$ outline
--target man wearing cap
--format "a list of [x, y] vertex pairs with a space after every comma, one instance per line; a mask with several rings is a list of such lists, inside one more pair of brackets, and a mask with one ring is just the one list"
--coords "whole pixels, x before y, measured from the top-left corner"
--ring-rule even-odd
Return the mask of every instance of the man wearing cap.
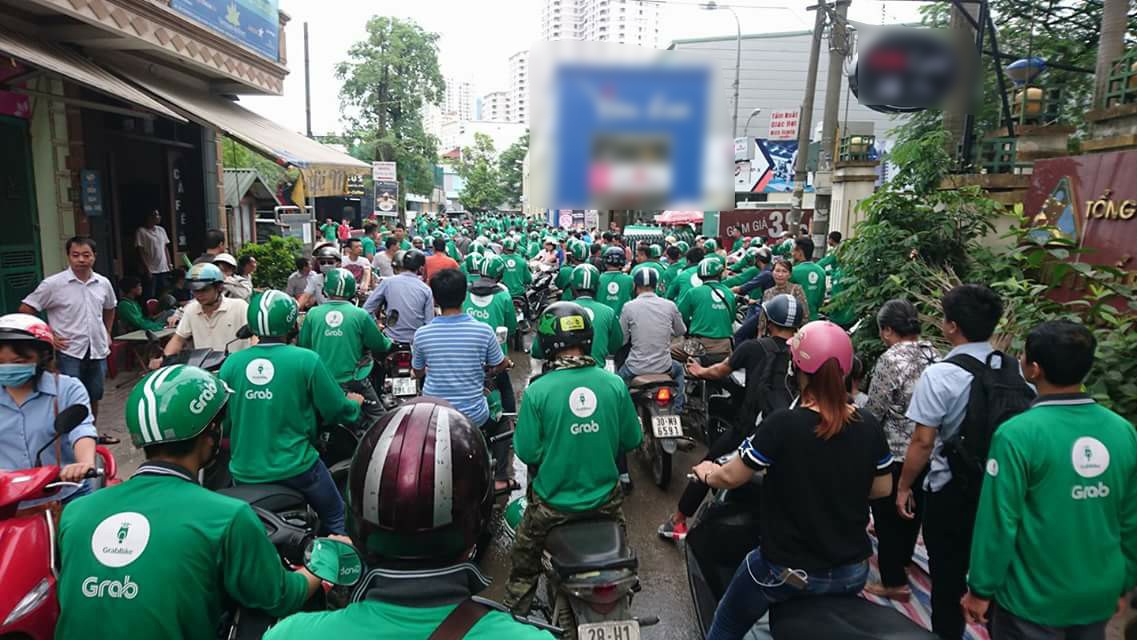
[[221, 271], [224, 277], [224, 292], [227, 297], [236, 298], [247, 301], [251, 297], [253, 290], [251, 280], [237, 276], [237, 261], [231, 254], [221, 253], [214, 257], [213, 262]]

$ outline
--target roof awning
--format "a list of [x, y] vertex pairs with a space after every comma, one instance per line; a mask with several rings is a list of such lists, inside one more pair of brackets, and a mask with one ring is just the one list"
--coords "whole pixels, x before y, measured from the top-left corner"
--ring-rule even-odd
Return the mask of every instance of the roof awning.
[[292, 131], [223, 97], [169, 82], [160, 78], [114, 67], [117, 72], [172, 105], [190, 119], [219, 129], [283, 166], [292, 165], [302, 171], [308, 195], [315, 197], [347, 195], [348, 191], [348, 175], [370, 175], [371, 168], [369, 164]]
[[66, 47], [0, 27], [0, 52], [38, 69], [62, 76], [96, 91], [145, 109], [153, 113], [184, 122], [184, 118], [144, 92], [116, 77], [95, 63], [83, 57], [75, 51]]

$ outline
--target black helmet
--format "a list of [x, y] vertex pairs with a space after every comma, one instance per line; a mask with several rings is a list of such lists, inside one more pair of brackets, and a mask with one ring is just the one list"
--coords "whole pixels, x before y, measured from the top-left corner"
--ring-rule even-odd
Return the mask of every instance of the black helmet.
[[619, 267], [623, 267], [626, 263], [626, 255], [623, 249], [619, 247], [609, 247], [604, 251], [603, 260], [606, 265]]
[[403, 258], [402, 266], [405, 271], [417, 272], [425, 266], [426, 257], [424, 253], [416, 249], [412, 249], [407, 251]]
[[417, 561], [427, 564], [450, 564], [460, 554], [474, 547], [490, 522], [494, 502], [492, 472], [486, 441], [478, 428], [445, 401], [422, 397], [387, 413], [364, 434], [353, 457], [348, 477], [347, 507], [350, 511], [351, 537], [356, 546], [364, 550], [370, 560]]
[[580, 346], [586, 351], [590, 351], [593, 338], [593, 328], [591, 319], [588, 313], [582, 306], [572, 302], [563, 301], [553, 303], [544, 309], [539, 318], [537, 329], [537, 339], [547, 358], [551, 359], [559, 352], [569, 347]]
[[328, 244], [321, 246], [314, 250], [313, 255], [317, 263], [317, 270], [321, 273], [326, 273], [341, 266], [341, 254], [335, 246]]
[[767, 317], [768, 322], [784, 328], [796, 328], [800, 326], [804, 318], [804, 310], [795, 297], [789, 294], [778, 294], [762, 304], [762, 308]]

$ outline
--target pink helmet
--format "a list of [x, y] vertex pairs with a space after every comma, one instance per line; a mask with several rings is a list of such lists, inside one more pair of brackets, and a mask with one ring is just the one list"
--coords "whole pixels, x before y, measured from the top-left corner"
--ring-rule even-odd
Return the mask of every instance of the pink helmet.
[[840, 326], [828, 321], [814, 321], [805, 325], [797, 331], [790, 345], [791, 356], [795, 368], [809, 374], [814, 374], [830, 359], [836, 359], [843, 376], [847, 376], [852, 367], [853, 357], [853, 348], [848, 334]]
[[14, 313], [0, 316], [0, 341], [31, 341], [38, 342], [50, 349], [54, 348], [54, 339], [53, 332], [48, 324], [36, 316], [22, 313]]

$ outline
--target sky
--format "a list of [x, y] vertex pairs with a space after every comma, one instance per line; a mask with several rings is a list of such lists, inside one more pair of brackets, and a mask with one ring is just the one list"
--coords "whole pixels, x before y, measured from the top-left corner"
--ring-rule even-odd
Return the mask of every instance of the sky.
[[[289, 74], [281, 97], [242, 97], [241, 104], [301, 134], [305, 129], [303, 51], [303, 22], [309, 24], [313, 132], [318, 135], [342, 132], [338, 95], [339, 83], [334, 75], [334, 65], [346, 59], [350, 44], [363, 38], [367, 19], [378, 14], [413, 20], [427, 30], [440, 34], [439, 57], [443, 74], [471, 82], [475, 96], [507, 88], [508, 57], [527, 48], [539, 37], [541, 0], [305, 0], [280, 0], [280, 8], [291, 17], [286, 36]], [[743, 34], [811, 30], [814, 15], [806, 9], [814, 0], [721, 0], [736, 11]], [[735, 22], [728, 11], [704, 11], [695, 0], [665, 0], [662, 11], [660, 47], [665, 47], [674, 39], [729, 35], [735, 33]], [[906, 1], [857, 0], [850, 5], [849, 19], [876, 25], [916, 21], [919, 2]]]

